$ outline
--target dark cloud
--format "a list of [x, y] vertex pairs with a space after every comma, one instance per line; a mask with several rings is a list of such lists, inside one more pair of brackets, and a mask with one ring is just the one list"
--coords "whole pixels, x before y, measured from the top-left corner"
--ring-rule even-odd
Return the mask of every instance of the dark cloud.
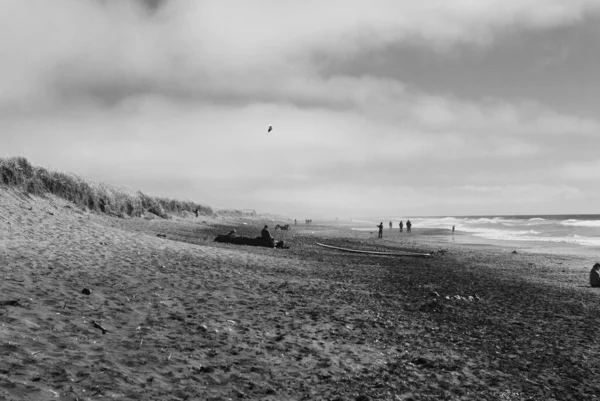
[[592, 14], [579, 24], [552, 27], [542, 30], [517, 29], [498, 36], [492, 46], [473, 46], [465, 44], [458, 44], [442, 51], [422, 41], [395, 43], [381, 49], [369, 50], [364, 53], [358, 53], [351, 57], [338, 58], [322, 53], [315, 57], [315, 62], [326, 77], [343, 73], [352, 76], [371, 75], [399, 80], [414, 88], [428, 92], [447, 93], [466, 99], [477, 101], [488, 96], [514, 102], [524, 98], [533, 99], [573, 114], [593, 117], [597, 115], [598, 106], [597, 95], [600, 91], [600, 80], [596, 79], [598, 69], [600, 65], [600, 52], [594, 50], [600, 40], [600, 17]]

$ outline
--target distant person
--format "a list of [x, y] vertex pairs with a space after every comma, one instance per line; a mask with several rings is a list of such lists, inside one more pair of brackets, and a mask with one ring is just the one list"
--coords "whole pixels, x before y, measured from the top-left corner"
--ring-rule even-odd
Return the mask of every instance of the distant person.
[[596, 263], [593, 267], [590, 273], [590, 285], [593, 287], [600, 287], [600, 263]]
[[265, 225], [261, 232], [261, 237], [265, 240], [270, 240], [273, 238], [270, 233], [268, 229], [268, 225]]
[[406, 226], [407, 228], [407, 233], [411, 233], [412, 222], [411, 224], [410, 220], [407, 220]]
[[380, 222], [380, 225], [377, 226], [379, 230], [378, 233], [378, 238], [382, 238], [383, 236], [383, 224], [384, 223]]
[[455, 231], [455, 227], [453, 224], [452, 229], [452, 233], [456, 232]]
[[294, 219], [294, 224], [297, 225], [297, 221], [298, 220]]
[[199, 208], [196, 208], [195, 212], [194, 210], [196, 217], [199, 217]]
[[402, 234], [403, 230], [403, 223], [404, 222], [400, 221], [399, 226], [400, 231]]
[[389, 224], [389, 228], [392, 229], [393, 224], [392, 223], [390, 220]]

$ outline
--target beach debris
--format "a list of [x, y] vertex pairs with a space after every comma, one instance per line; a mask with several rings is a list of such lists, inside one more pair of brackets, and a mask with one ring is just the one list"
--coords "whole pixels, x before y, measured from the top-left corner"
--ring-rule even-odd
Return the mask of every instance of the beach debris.
[[0, 306], [23, 306], [21, 305], [20, 305], [19, 300], [7, 300], [3, 301], [0, 301]]
[[479, 300], [479, 297], [477, 296], [462, 296], [460, 295], [448, 296], [449, 295], [445, 296], [445, 299], [450, 300], [459, 300], [466, 301], [470, 302], [476, 300], [476, 299]]
[[320, 243], [317, 242], [316, 245], [327, 248], [332, 249], [348, 252], [363, 254], [368, 254], [386, 256], [399, 256], [422, 257], [427, 257], [428, 259], [432, 255], [428, 253], [423, 253], [407, 252], [403, 251], [399, 252], [387, 252], [371, 251], [352, 249], [333, 246]]
[[98, 329], [102, 331], [102, 334], [106, 334], [106, 332], [110, 332], [107, 330], [101, 325], [95, 321], [91, 321], [93, 327]]
[[517, 254], [519, 253], [515, 250], [513, 250], [512, 254]]
[[87, 288], [83, 288], [81, 292], [82, 294], [86, 295], [90, 295], [91, 293], [90, 289]]
[[428, 294], [431, 296], [436, 297], [440, 297], [440, 294], [439, 293], [435, 291], [432, 291]]
[[168, 237], [164, 234], [157, 234], [156, 236], [159, 237], [164, 238]]

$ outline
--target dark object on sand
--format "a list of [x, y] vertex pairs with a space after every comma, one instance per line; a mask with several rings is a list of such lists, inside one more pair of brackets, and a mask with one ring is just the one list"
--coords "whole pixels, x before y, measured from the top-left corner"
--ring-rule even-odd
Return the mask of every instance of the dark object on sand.
[[94, 328], [100, 329], [102, 332], [102, 334], [107, 334], [105, 333], [109, 331], [105, 329], [105, 328], [96, 322], [95, 321], [91, 321], [92, 324]]
[[515, 250], [513, 250], [512, 254], [517, 254], [519, 253]]
[[402, 252], [398, 253], [394, 253], [374, 251], [370, 251], [351, 249], [332, 246], [319, 243], [316, 243], [316, 245], [332, 249], [348, 252], [364, 254], [368, 254], [386, 256], [399, 256], [422, 257], [431, 257], [431, 254], [427, 253]]
[[600, 287], [600, 263], [596, 263], [590, 272], [590, 285], [593, 287]]
[[277, 224], [274, 229], [276, 230], [280, 229], [278, 230], [290, 230], [291, 228], [289, 224], [281, 225]]
[[0, 306], [21, 306], [19, 302], [19, 300], [8, 300], [4, 301], [0, 301]]
[[164, 234], [157, 234], [156, 236], [159, 237], [164, 238], [168, 237]]
[[85, 295], [90, 295], [91, 293], [91, 291], [87, 288], [85, 288], [80, 292]]
[[283, 240], [277, 241], [273, 238], [267, 238], [259, 237], [251, 238], [237, 235], [234, 229], [227, 234], [217, 235], [213, 242], [230, 243], [240, 245], [245, 245], [266, 247], [273, 248], [289, 249], [289, 247], [285, 245]]

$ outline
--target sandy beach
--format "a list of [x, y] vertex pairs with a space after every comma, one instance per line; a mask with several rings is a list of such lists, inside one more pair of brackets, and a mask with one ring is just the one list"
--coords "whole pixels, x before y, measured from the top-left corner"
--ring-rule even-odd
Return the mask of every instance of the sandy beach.
[[[588, 273], [594, 261], [586, 257], [517, 252], [498, 246], [468, 246], [439, 231], [414, 229], [411, 237], [386, 229], [382, 241], [376, 235], [331, 225], [293, 226], [291, 231], [271, 231], [277, 239], [284, 239], [291, 249], [273, 249], [215, 243], [212, 238], [233, 228], [243, 235], [257, 236], [265, 221], [184, 216], [171, 219], [118, 218], [84, 210], [53, 196], [43, 199], [0, 187], [0, 399], [5, 400], [444, 400], [590, 400], [600, 393], [598, 328], [600, 324], [598, 289], [589, 288]], [[316, 242], [356, 249], [392, 252], [403, 251], [432, 253], [432, 258], [390, 257], [345, 253], [316, 246]]]

